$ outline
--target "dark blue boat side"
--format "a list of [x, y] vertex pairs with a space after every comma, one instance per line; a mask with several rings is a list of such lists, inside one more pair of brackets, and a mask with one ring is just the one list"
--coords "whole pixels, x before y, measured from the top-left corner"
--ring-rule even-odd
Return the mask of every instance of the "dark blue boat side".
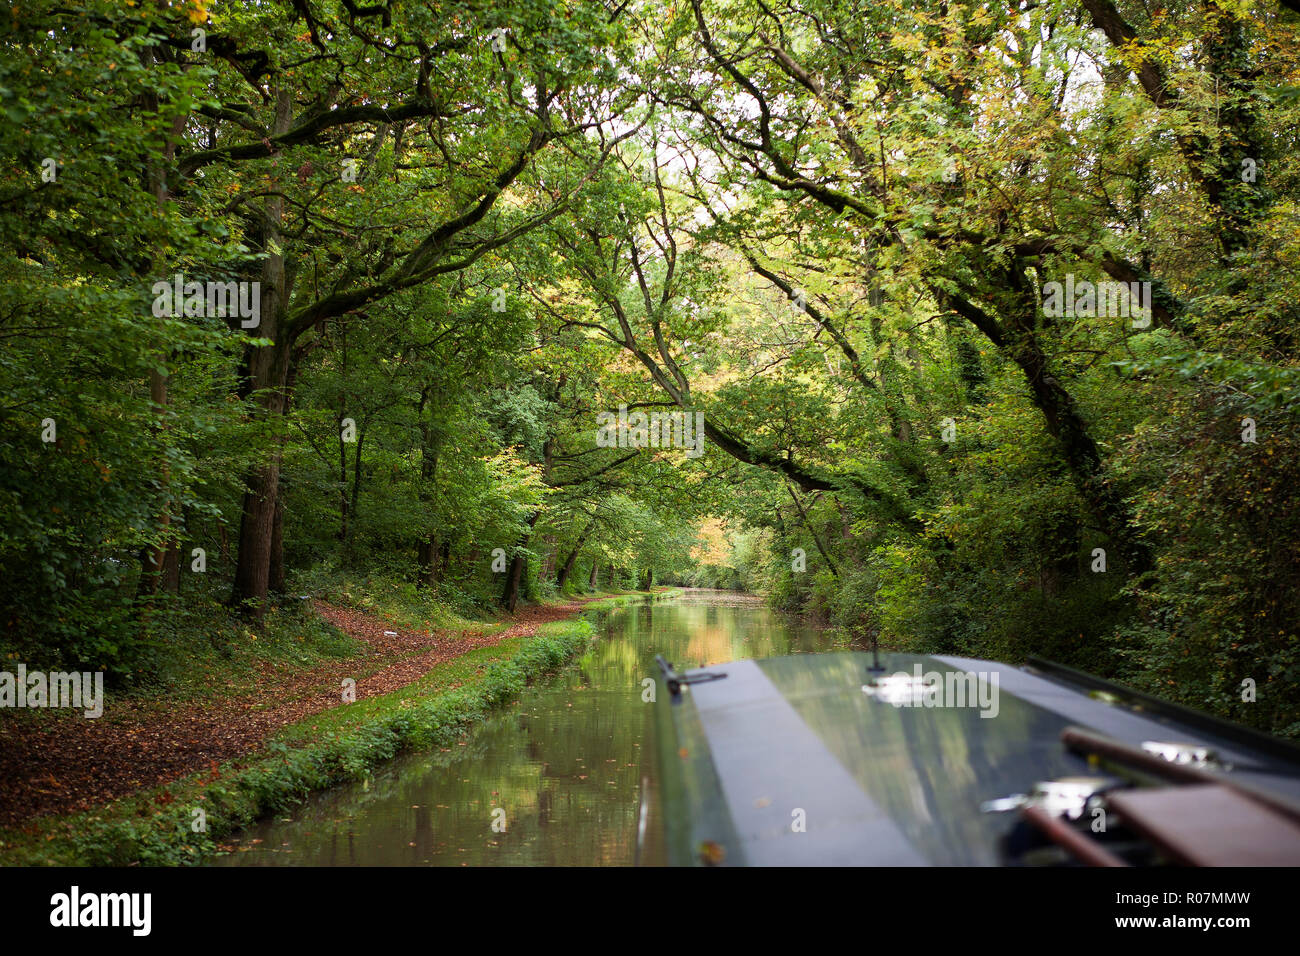
[[[654, 802], [669, 862], [681, 865], [1076, 865], [1083, 862], [1130, 866], [1190, 862], [1300, 864], [1300, 751], [1279, 740], [1135, 695], [1082, 674], [952, 657], [880, 654], [877, 670], [871, 654], [848, 652], [732, 662], [664, 677], [677, 691], [661, 694], [655, 706], [659, 780]], [[1217, 806], [1240, 826], [1232, 846], [1215, 847], [1185, 805]], [[1127, 816], [1114, 809], [1127, 799]]]

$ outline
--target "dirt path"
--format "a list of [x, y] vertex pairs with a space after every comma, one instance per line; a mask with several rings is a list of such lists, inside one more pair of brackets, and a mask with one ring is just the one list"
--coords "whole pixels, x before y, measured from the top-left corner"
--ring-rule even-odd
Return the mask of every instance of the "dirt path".
[[126, 699], [111, 702], [114, 720], [0, 721], [0, 826], [14, 826], [48, 814], [85, 810], [255, 752], [274, 731], [308, 716], [342, 704], [340, 686], [344, 677], [355, 677], [357, 700], [387, 693], [415, 682], [433, 667], [479, 648], [493, 646], [509, 638], [533, 636], [541, 624], [570, 617], [592, 598], [561, 605], [530, 607], [519, 611], [508, 628], [488, 635], [399, 630], [371, 614], [316, 601], [320, 615], [366, 645], [362, 655], [315, 668], [286, 672], [266, 662], [254, 694], [212, 701], [167, 703]]

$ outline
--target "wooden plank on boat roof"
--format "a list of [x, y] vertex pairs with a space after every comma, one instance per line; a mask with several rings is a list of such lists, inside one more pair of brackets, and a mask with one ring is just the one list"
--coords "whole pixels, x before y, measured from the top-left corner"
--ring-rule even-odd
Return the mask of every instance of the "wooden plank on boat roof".
[[1300, 866], [1300, 829], [1285, 818], [1237, 791], [1219, 784], [1198, 784], [1165, 788], [1114, 791], [1108, 798], [1108, 805], [1128, 827], [1148, 839], [1178, 863], [1197, 866]]

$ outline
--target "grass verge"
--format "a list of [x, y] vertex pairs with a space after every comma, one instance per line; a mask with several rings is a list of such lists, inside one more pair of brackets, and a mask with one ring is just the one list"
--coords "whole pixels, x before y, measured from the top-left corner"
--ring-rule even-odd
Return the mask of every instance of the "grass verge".
[[313, 792], [369, 776], [375, 767], [402, 752], [448, 746], [497, 707], [517, 697], [529, 682], [562, 666], [589, 642], [595, 628], [585, 615], [645, 596], [639, 592], [591, 602], [578, 618], [544, 624], [535, 635], [472, 651], [440, 666], [401, 690], [314, 715], [280, 730], [259, 753], [83, 813], [43, 818], [20, 830], [0, 830], [0, 865], [171, 866], [201, 863], [212, 857], [225, 836], [266, 816], [283, 812]]

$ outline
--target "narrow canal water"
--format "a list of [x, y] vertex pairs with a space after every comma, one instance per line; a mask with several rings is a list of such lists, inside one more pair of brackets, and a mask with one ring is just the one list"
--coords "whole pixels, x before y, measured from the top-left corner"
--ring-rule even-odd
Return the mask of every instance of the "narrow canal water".
[[[688, 591], [680, 596], [613, 609], [598, 622], [598, 637], [582, 657], [557, 676], [526, 689], [521, 698], [476, 729], [449, 751], [398, 757], [366, 783], [340, 787], [310, 799], [290, 817], [270, 821], [237, 835], [234, 852], [217, 859], [216, 865], [627, 865], [636, 862], [640, 788], [654, 771], [649, 704], [643, 701], [643, 679], [658, 676], [653, 657], [661, 653], [681, 669], [735, 660], [832, 649], [830, 638], [819, 630], [791, 625], [767, 609], [758, 598], [714, 591]], [[492, 828], [497, 809], [504, 810], [504, 833]]]

